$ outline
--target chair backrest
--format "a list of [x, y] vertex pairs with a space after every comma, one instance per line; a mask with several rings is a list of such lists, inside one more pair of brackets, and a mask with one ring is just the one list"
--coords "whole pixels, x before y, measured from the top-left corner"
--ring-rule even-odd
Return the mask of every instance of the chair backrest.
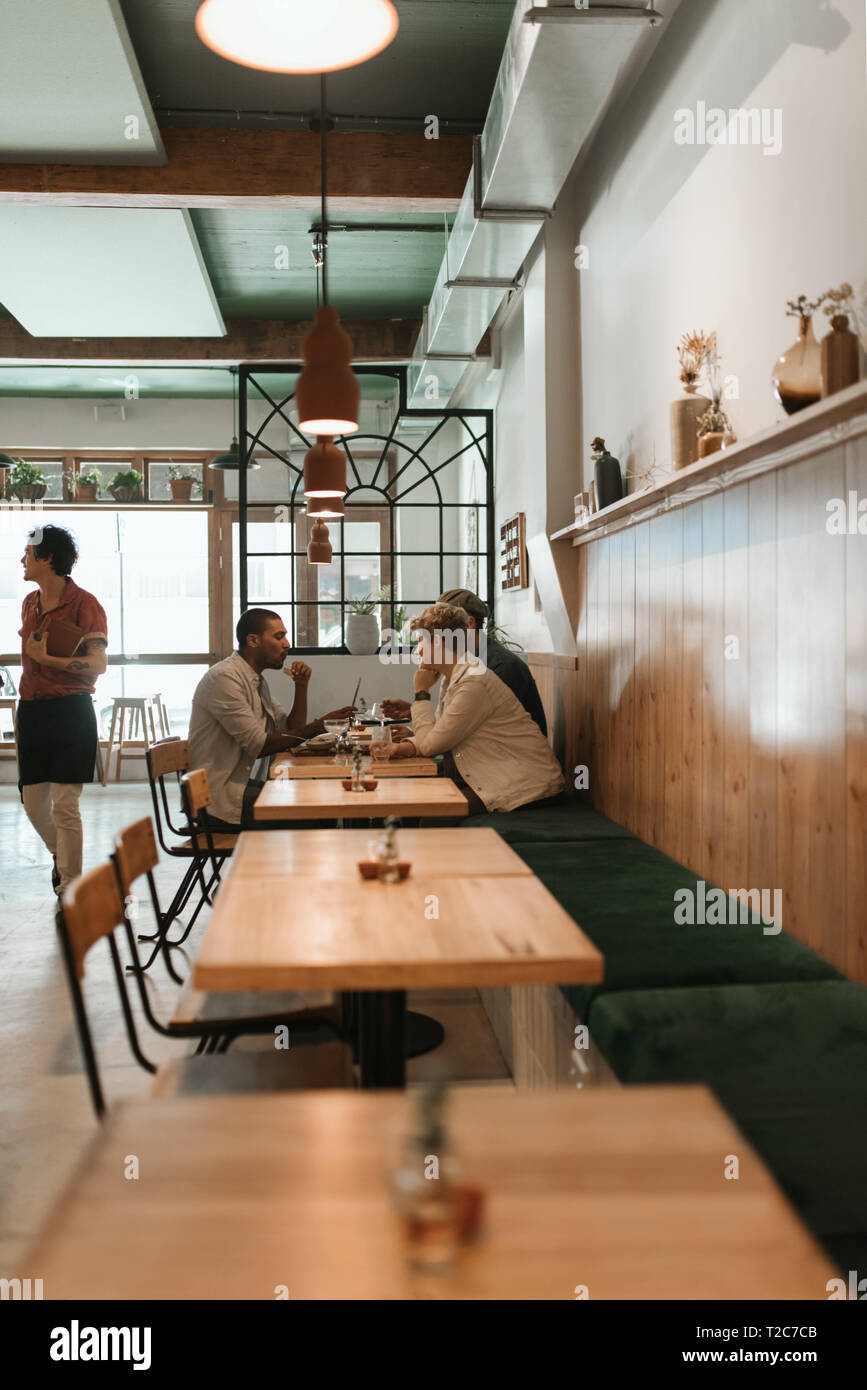
[[175, 826], [172, 820], [165, 779], [173, 776], [178, 782], [180, 774], [190, 769], [189, 742], [174, 736], [154, 743], [146, 752], [146, 764], [151, 793], [157, 837], [164, 851], [169, 854], [177, 854], [178, 850], [167, 843], [163, 824], [176, 836], [182, 839], [188, 834], [186, 828]]
[[210, 794], [208, 780], [206, 771], [201, 768], [186, 773], [181, 778], [182, 797], [190, 819], [199, 819], [201, 811], [206, 810], [210, 803]]
[[92, 946], [103, 937], [107, 940], [130, 1046], [137, 1061], [152, 1074], [157, 1069], [141, 1052], [114, 932], [121, 923], [128, 930], [115, 866], [109, 862], [74, 881], [65, 892], [56, 919], [57, 927], [93, 1104], [98, 1118], [105, 1114], [105, 1103], [81, 983], [85, 973], [85, 959]]
[[63, 917], [76, 979], [83, 980], [85, 972], [84, 965], [86, 954], [97, 941], [111, 934], [124, 921], [124, 908], [116, 876], [109, 862], [74, 881], [63, 894]]
[[159, 860], [157, 844], [151, 817], [145, 817], [123, 828], [115, 837], [115, 861], [120, 879], [120, 887], [124, 898], [128, 895], [134, 882], [140, 877], [153, 871], [157, 867]]

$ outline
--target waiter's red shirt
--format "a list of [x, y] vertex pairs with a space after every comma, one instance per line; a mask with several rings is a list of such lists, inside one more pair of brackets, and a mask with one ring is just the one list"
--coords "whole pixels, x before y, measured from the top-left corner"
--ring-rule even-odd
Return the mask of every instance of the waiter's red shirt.
[[[25, 597], [22, 607], [22, 673], [19, 692], [23, 700], [60, 697], [64, 695], [95, 692], [95, 678], [87, 673], [65, 671], [42, 665], [23, 653], [23, 646], [45, 616], [40, 607], [40, 592], [38, 588]], [[57, 605], [48, 612], [82, 628], [85, 638], [100, 635], [107, 639], [107, 618], [102, 606], [92, 594], [80, 588], [69, 577]]]

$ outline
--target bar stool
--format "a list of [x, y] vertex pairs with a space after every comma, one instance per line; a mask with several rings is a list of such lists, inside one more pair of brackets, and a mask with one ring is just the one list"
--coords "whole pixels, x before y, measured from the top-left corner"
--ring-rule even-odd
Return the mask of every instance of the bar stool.
[[[104, 767], [102, 773], [102, 785], [106, 786], [109, 775], [112, 751], [115, 747], [115, 732], [118, 736], [116, 748], [116, 781], [120, 781], [124, 746], [134, 742], [140, 735], [146, 751], [161, 738], [170, 737], [170, 726], [161, 693], [137, 697], [112, 697], [112, 714]], [[124, 734], [127, 713], [129, 717], [128, 733]]]

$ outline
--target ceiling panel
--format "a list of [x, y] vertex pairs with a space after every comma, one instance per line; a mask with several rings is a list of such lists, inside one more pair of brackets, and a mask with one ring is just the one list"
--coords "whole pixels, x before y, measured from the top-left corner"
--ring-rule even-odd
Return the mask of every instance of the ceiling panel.
[[33, 336], [74, 337], [223, 336], [226, 330], [200, 254], [188, 212], [177, 210], [93, 208], [60, 206], [0, 205], [0, 301]]
[[0, 7], [0, 160], [7, 162], [164, 164], [166, 156], [118, 0], [2, 0]]
[[[318, 217], [310, 212], [195, 210], [190, 214], [224, 317], [297, 320], [311, 317], [316, 306], [316, 275], [311, 228], [318, 225]], [[361, 214], [338, 214], [329, 229], [328, 250], [329, 297], [344, 318], [382, 318], [417, 317], [430, 296], [444, 251], [446, 222], [429, 214], [377, 215], [375, 220]]]

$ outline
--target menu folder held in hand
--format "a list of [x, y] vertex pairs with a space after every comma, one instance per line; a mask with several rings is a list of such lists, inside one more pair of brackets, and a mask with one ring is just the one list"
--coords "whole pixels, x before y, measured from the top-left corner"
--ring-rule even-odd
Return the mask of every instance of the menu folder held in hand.
[[39, 630], [46, 634], [46, 654], [53, 657], [66, 658], [71, 657], [77, 650], [84, 635], [84, 629], [74, 624], [49, 615], [40, 625]]

